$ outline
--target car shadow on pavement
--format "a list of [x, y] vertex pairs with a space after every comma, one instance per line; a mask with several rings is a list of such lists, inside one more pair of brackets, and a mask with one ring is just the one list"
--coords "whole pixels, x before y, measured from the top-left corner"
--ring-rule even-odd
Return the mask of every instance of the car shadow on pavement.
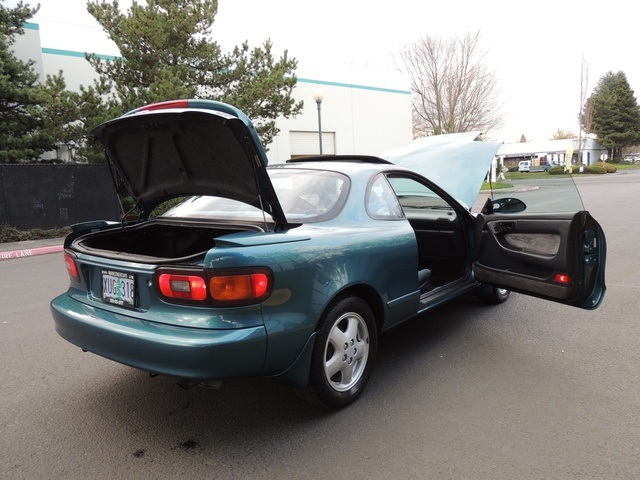
[[446, 304], [380, 337], [377, 365], [367, 389], [358, 401], [344, 410], [330, 410], [303, 402], [291, 388], [269, 379], [242, 379], [225, 382], [219, 389], [196, 387], [186, 390], [177, 386], [175, 379], [160, 376], [152, 378], [146, 373], [115, 364], [113, 369], [120, 369], [102, 383], [85, 392], [85, 403], [92, 412], [84, 416], [83, 423], [90, 416], [91, 427], [102, 431], [122, 427], [126, 431], [112, 432], [114, 436], [123, 435], [140, 441], [130, 443], [131, 456], [136, 457], [170, 451], [187, 451], [219, 456], [222, 451], [262, 447], [275, 442], [289, 444], [296, 439], [303, 441], [305, 435], [321, 432], [325, 434], [342, 425], [357, 421], [377, 410], [417, 382], [430, 382], [429, 375], [438, 375], [437, 371], [429, 372], [429, 362], [439, 357], [443, 344], [448, 342], [470, 323], [479, 309], [485, 308], [476, 297], [464, 297], [451, 304]]

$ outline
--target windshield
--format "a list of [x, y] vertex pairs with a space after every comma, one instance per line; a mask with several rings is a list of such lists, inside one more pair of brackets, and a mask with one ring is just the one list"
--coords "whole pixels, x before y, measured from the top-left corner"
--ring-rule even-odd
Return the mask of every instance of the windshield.
[[[310, 223], [328, 220], [335, 217], [342, 207], [346, 198], [349, 188], [349, 178], [341, 173], [329, 171], [282, 168], [268, 169], [270, 178], [286, 217], [289, 222], [300, 223]], [[207, 196], [195, 196], [188, 199], [166, 212], [163, 217], [195, 218], [204, 219], [222, 219], [227, 220], [234, 219], [246, 221], [264, 221], [264, 215], [261, 210], [245, 203], [221, 197]]]

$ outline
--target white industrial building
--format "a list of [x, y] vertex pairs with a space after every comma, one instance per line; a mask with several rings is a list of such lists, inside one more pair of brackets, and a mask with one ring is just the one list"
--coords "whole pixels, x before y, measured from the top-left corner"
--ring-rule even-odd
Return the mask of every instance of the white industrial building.
[[[380, 155], [389, 150], [409, 144], [412, 139], [411, 108], [411, 95], [409, 79], [400, 75], [381, 74], [368, 71], [350, 71], [345, 70], [335, 78], [307, 78], [303, 72], [296, 72], [299, 81], [292, 94], [295, 100], [305, 102], [301, 114], [289, 119], [281, 118], [276, 121], [280, 132], [267, 147], [270, 163], [284, 163], [289, 158], [320, 153], [319, 122], [322, 127], [322, 154], [353, 154]], [[91, 86], [97, 75], [85, 58], [80, 44], [77, 51], [55, 49], [42, 46], [38, 23], [26, 23], [24, 35], [17, 37], [14, 47], [17, 56], [23, 60], [33, 60], [35, 70], [44, 82], [45, 75], [54, 75], [62, 71], [68, 88], [77, 91], [81, 85]], [[573, 156], [573, 163], [583, 163], [589, 165], [599, 160], [606, 151], [594, 138], [584, 138], [582, 149], [578, 148], [577, 139], [502, 144], [497, 155], [506, 167], [516, 166], [520, 160], [544, 161], [564, 164], [567, 151]], [[313, 95], [319, 88], [323, 95], [319, 121], [317, 104]], [[64, 160], [69, 158], [68, 149], [63, 144], [55, 155]], [[107, 55], [98, 55], [105, 59], [115, 58]], [[577, 157], [579, 149], [582, 157], [579, 161]]]
[[[592, 136], [583, 137], [581, 142], [577, 139], [565, 139], [536, 142], [527, 142], [504, 144], [498, 149], [497, 155], [503, 164], [508, 168], [516, 167], [521, 160], [530, 160], [532, 165], [549, 164], [581, 164], [590, 165], [600, 160], [607, 154], [607, 150]], [[571, 157], [567, 163], [567, 154]]]
[[[320, 154], [320, 143], [318, 109], [313, 92], [320, 88], [323, 95], [320, 112], [323, 154], [356, 154], [379, 155], [388, 150], [406, 145], [412, 141], [411, 107], [411, 93], [408, 79], [401, 76], [375, 75], [365, 72], [344, 72], [338, 78], [305, 78], [304, 73], [296, 72], [298, 83], [292, 95], [296, 101], [304, 100], [304, 107], [300, 114], [293, 118], [276, 120], [280, 133], [267, 148], [270, 163], [283, 163], [291, 157]], [[68, 89], [77, 91], [81, 85], [91, 86], [97, 75], [87, 61], [81, 43], [76, 51], [53, 49], [41, 44], [38, 24], [28, 22], [25, 26], [25, 34], [17, 37], [13, 47], [19, 59], [35, 61], [34, 68], [44, 82], [45, 75], [55, 75], [62, 70]], [[63, 147], [59, 153], [64, 158], [67, 153]], [[106, 59], [114, 57], [101, 56]]]

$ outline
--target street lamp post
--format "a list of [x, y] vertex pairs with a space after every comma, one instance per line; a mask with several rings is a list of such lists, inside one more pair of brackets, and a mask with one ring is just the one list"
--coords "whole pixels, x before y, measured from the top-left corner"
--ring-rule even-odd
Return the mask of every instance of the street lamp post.
[[317, 104], [318, 118], [319, 147], [320, 156], [323, 154], [322, 136], [321, 115], [321, 104], [324, 97], [324, 93], [322, 89], [318, 85], [313, 93], [313, 97]]

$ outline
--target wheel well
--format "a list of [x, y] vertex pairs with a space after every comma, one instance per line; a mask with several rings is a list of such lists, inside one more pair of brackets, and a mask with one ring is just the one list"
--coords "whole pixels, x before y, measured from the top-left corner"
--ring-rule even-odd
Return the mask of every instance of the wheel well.
[[383, 303], [379, 295], [375, 289], [369, 285], [363, 284], [353, 285], [342, 290], [337, 294], [329, 305], [338, 297], [347, 296], [351, 296], [358, 297], [365, 301], [371, 309], [374, 316], [377, 329], [380, 332], [384, 323], [385, 316]]

